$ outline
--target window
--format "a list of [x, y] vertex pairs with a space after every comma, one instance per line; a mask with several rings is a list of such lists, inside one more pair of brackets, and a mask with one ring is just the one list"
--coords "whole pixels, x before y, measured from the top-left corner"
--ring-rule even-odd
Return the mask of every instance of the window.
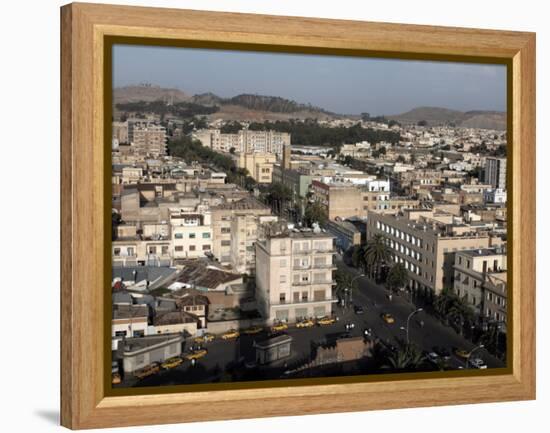
[[127, 250], [128, 256], [133, 256], [134, 254], [134, 248], [132, 247], [128, 247]]
[[231, 241], [229, 240], [222, 240], [221, 242], [221, 246], [229, 246], [231, 245]]
[[203, 245], [202, 248], [203, 251], [207, 251], [211, 249], [210, 245], [208, 243], [207, 245]]
[[224, 234], [229, 234], [231, 231], [232, 230], [228, 227], [222, 227], [221, 229], [221, 233]]
[[175, 233], [174, 236], [175, 239], [183, 239], [183, 233]]
[[280, 277], [280, 283], [286, 283], [287, 281], [286, 276], [285, 274], [281, 274]]
[[163, 255], [167, 255], [168, 253], [168, 248], [170, 247], [166, 246], [162, 246], [161, 249], [162, 249], [162, 253]]
[[190, 245], [189, 247], [189, 251], [194, 251], [196, 250], [196, 246], [194, 245]]
[[309, 292], [305, 291], [303, 292], [302, 293], [302, 297], [301, 295], [302, 302], [307, 302], [308, 300], [308, 293]]
[[115, 256], [119, 256], [121, 251], [121, 249], [119, 248], [114, 248], [114, 254]]
[[286, 301], [286, 295], [285, 293], [281, 293], [280, 296], [280, 303], [285, 303]]
[[202, 233], [202, 238], [204, 239], [208, 239], [210, 238], [210, 234], [209, 232], [206, 232]]
[[175, 246], [175, 251], [178, 252], [182, 252], [183, 250], [183, 246]]
[[157, 251], [156, 246], [150, 246], [149, 249], [149, 254], [156, 254]]
[[190, 233], [189, 236], [190, 239], [192, 239], [196, 238], [196, 234], [194, 233]]

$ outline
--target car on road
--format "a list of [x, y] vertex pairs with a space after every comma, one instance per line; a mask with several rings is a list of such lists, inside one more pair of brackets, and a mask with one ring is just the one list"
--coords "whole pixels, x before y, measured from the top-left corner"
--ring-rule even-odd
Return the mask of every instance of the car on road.
[[159, 372], [160, 370], [159, 364], [155, 362], [142, 368], [143, 369], [137, 370], [133, 375], [139, 379], [142, 379], [155, 374]]
[[113, 373], [112, 374], [112, 384], [120, 384], [121, 382], [121, 377], [119, 373], [117, 372]]
[[363, 307], [359, 305], [355, 305], [354, 308], [354, 310], [355, 314], [360, 315], [364, 314], [364, 309]]
[[313, 322], [315, 321], [308, 319], [304, 319], [306, 320], [302, 320], [296, 323], [296, 328], [306, 328], [313, 327], [315, 323]]
[[449, 350], [443, 347], [437, 346], [436, 346], [432, 348], [433, 352], [434, 352], [445, 361], [449, 361], [451, 358], [451, 354]]
[[454, 350], [455, 355], [461, 358], [467, 359], [469, 357], [470, 353], [470, 352], [464, 349], [456, 348]]
[[431, 351], [426, 354], [426, 358], [431, 362], [434, 364], [437, 364], [440, 360], [441, 359], [439, 355], [435, 351]]
[[240, 335], [239, 331], [238, 331], [234, 329], [231, 329], [220, 336], [224, 340], [230, 340], [238, 338]]
[[271, 327], [271, 331], [274, 332], [279, 332], [284, 331], [288, 329], [288, 325], [285, 323], [281, 323], [283, 322], [276, 324]]
[[320, 326], [332, 325], [333, 324], [337, 321], [336, 320], [334, 317], [330, 317], [326, 316], [317, 321], [317, 324]]
[[252, 326], [254, 327], [250, 327], [244, 330], [243, 329], [243, 334], [250, 335], [254, 335], [262, 332], [263, 330], [263, 328], [259, 326]]
[[473, 358], [468, 360], [468, 364], [472, 367], [479, 369], [487, 369], [487, 366], [484, 361], [480, 358]]
[[383, 313], [381, 316], [384, 321], [388, 324], [391, 324], [395, 323], [395, 320], [393, 316], [389, 313]]
[[206, 356], [207, 352], [207, 350], [205, 349], [200, 349], [202, 350], [197, 350], [185, 355], [185, 359], [189, 360], [198, 359], [202, 358], [202, 357]]
[[195, 338], [194, 341], [194, 343], [199, 344], [204, 344], [212, 341], [215, 339], [215, 335], [210, 333], [207, 333], [203, 335]]
[[161, 365], [162, 368], [166, 370], [177, 367], [183, 363], [183, 359], [181, 357], [177, 356], [178, 357], [173, 357], [165, 360]]

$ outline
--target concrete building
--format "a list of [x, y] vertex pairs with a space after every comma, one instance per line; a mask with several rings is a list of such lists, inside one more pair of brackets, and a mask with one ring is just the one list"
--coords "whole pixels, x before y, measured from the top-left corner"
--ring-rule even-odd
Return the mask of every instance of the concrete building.
[[[254, 216], [256, 225], [261, 224], [264, 219], [258, 217], [267, 217], [271, 216], [271, 209], [251, 196], [247, 196], [246, 198], [236, 201], [224, 203], [211, 208], [213, 237], [212, 252], [215, 258], [223, 265], [230, 265], [233, 263], [243, 263], [242, 257], [237, 258], [237, 256], [231, 252], [239, 249], [235, 246], [245, 241], [245, 248], [254, 242], [253, 237], [258, 235], [258, 228], [250, 227], [251, 221], [250, 217]], [[244, 224], [249, 226], [250, 235], [246, 234], [246, 240], [243, 236], [238, 236], [234, 240], [232, 234], [232, 221], [238, 216], [245, 216], [249, 220]], [[245, 258], [244, 263], [248, 262]]]
[[506, 249], [501, 247], [486, 249], [476, 249], [457, 252], [454, 265], [454, 290], [458, 296], [463, 297], [475, 310], [480, 316], [499, 321], [505, 321], [506, 317], [505, 311], [507, 297], [506, 292], [506, 280], [507, 258]]
[[379, 212], [371, 211], [368, 216], [367, 231], [367, 238], [370, 239], [376, 235], [383, 235], [391, 252], [393, 262], [403, 263], [410, 277], [409, 286], [412, 290], [428, 294], [439, 294], [443, 288], [453, 288], [455, 255], [457, 251], [475, 249], [483, 249], [490, 246], [490, 236], [483, 232], [478, 232], [466, 225], [462, 224], [455, 225], [449, 222], [443, 223], [435, 220], [426, 214], [415, 219], [411, 212], [408, 216], [383, 214]]
[[184, 340], [184, 336], [180, 334], [165, 336], [158, 335], [136, 338], [126, 339], [122, 354], [122, 358], [123, 370], [125, 374], [131, 374], [144, 367], [154, 362], [162, 362], [166, 359], [177, 356], [182, 355], [182, 344]]
[[494, 188], [503, 189], [507, 189], [507, 184], [506, 180], [507, 176], [507, 159], [505, 158], [487, 157], [485, 162], [484, 177], [484, 182], [490, 184]]
[[157, 125], [149, 125], [149, 126], [133, 128], [133, 139], [132, 144], [137, 151], [143, 154], [150, 155], [156, 157], [166, 155], [166, 130], [163, 126]]
[[264, 318], [270, 322], [284, 321], [291, 322], [308, 317], [320, 317], [332, 314], [332, 305], [337, 301], [332, 292], [334, 283], [333, 272], [336, 268], [332, 258], [335, 252], [333, 236], [327, 233], [301, 232], [292, 231], [272, 236], [263, 241], [256, 242], [256, 296], [259, 308]]
[[269, 153], [263, 153], [254, 152], [250, 153], [241, 153], [234, 155], [234, 158], [238, 167], [247, 169], [251, 177], [258, 183], [267, 184], [271, 184], [272, 182], [273, 167], [276, 160], [275, 154]]
[[361, 244], [361, 232], [355, 225], [348, 221], [336, 220], [338, 221], [328, 221], [326, 225], [327, 231], [335, 237], [335, 246], [341, 251], [345, 251], [354, 246]]
[[112, 337], [124, 338], [137, 337], [142, 337], [148, 334], [148, 321], [149, 311], [147, 305], [125, 305], [115, 304], [113, 307], [112, 330]]
[[282, 158], [283, 145], [290, 145], [290, 134], [271, 130], [267, 131], [256, 131], [245, 129], [241, 130], [236, 133], [223, 133], [218, 129], [206, 129], [193, 132], [193, 137], [201, 142], [203, 146], [211, 148], [217, 151], [228, 152], [233, 148], [236, 152], [243, 153], [268, 153], [275, 154], [278, 158]]
[[203, 257], [212, 253], [212, 240], [213, 234], [211, 222], [211, 212], [200, 205], [194, 209], [189, 211], [181, 209], [172, 211], [170, 215], [171, 236], [173, 248], [173, 259], [194, 258]]

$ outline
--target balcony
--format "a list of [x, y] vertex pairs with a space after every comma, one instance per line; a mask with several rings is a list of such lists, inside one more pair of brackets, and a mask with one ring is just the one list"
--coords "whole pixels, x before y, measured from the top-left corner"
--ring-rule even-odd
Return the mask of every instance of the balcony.
[[315, 300], [310, 299], [304, 300], [294, 301], [296, 300], [286, 300], [273, 303], [269, 304], [272, 306], [298, 306], [312, 304], [324, 303], [331, 302], [329, 303], [334, 303], [338, 302], [338, 298], [336, 297], [326, 297], [326, 298]]

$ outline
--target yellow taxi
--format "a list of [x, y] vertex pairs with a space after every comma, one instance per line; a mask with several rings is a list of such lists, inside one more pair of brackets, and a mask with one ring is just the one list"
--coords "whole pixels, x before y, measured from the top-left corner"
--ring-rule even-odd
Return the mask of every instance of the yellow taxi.
[[388, 324], [393, 324], [395, 321], [394, 317], [389, 313], [386, 313], [382, 314], [382, 319]]
[[159, 372], [160, 371], [160, 367], [157, 363], [153, 363], [141, 369], [134, 373], [135, 376], [140, 379], [153, 375]]
[[222, 334], [221, 338], [224, 340], [229, 340], [238, 338], [240, 335], [240, 334], [237, 330], [233, 329], [232, 329]]
[[296, 328], [309, 328], [314, 326], [314, 322], [313, 321], [309, 319], [305, 319], [296, 323]]
[[164, 369], [169, 369], [174, 368], [178, 366], [183, 363], [183, 359], [182, 358], [178, 356], [179, 357], [173, 357], [165, 360], [160, 366]]
[[215, 336], [213, 334], [207, 333], [203, 335], [195, 338], [194, 341], [194, 343], [201, 344], [208, 343], [214, 340], [215, 338]]
[[334, 324], [336, 321], [336, 319], [332, 317], [325, 316], [317, 321], [317, 324], [321, 326], [330, 325]]
[[458, 348], [454, 351], [456, 355], [462, 358], [469, 358], [470, 352], [464, 349], [460, 349]]
[[263, 328], [259, 326], [252, 326], [254, 327], [250, 327], [244, 330], [243, 333], [247, 335], [252, 335], [257, 334], [263, 331]]
[[116, 373], [112, 373], [112, 384], [120, 384], [121, 382], [121, 378], [120, 374], [115, 372]]
[[205, 349], [201, 349], [192, 352], [186, 355], [185, 358], [188, 360], [198, 359], [203, 357], [207, 354], [207, 350]]
[[288, 325], [285, 323], [281, 323], [278, 323], [271, 327], [271, 331], [274, 332], [280, 332], [288, 329]]

